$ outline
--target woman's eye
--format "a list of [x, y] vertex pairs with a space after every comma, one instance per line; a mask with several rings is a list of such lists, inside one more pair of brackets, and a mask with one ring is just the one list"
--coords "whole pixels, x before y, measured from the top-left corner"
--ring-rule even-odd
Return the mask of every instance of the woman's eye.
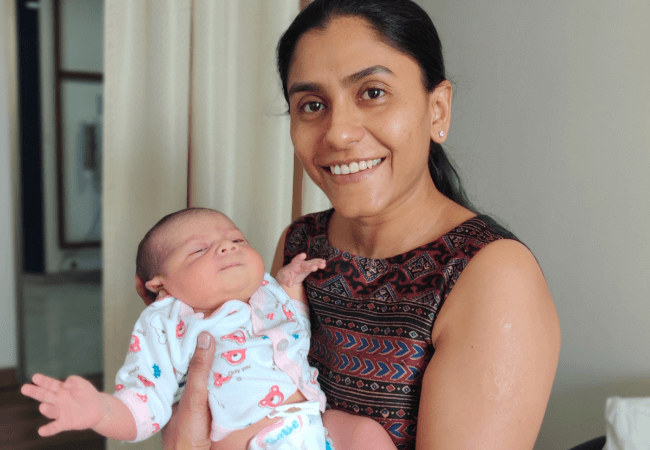
[[325, 105], [320, 102], [309, 102], [305, 104], [301, 107], [301, 108], [304, 112], [311, 113], [319, 111], [323, 109]]
[[384, 95], [385, 95], [385, 91], [381, 89], [377, 88], [370, 88], [365, 91], [362, 96], [364, 100], [376, 99]]

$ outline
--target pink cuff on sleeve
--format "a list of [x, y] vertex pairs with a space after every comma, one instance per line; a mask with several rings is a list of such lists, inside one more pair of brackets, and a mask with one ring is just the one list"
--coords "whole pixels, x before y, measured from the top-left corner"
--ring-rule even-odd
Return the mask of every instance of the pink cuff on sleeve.
[[133, 391], [127, 388], [124, 388], [112, 394], [121, 401], [128, 407], [132, 414], [136, 423], [137, 434], [135, 439], [129, 442], [137, 442], [145, 439], [151, 436], [154, 432], [158, 431], [155, 427], [151, 419], [149, 409], [146, 403], [146, 396], [144, 401]]
[[293, 299], [292, 300], [293, 304], [296, 309], [298, 313], [307, 318], [309, 318], [309, 310], [307, 306], [303, 303], [297, 300]]

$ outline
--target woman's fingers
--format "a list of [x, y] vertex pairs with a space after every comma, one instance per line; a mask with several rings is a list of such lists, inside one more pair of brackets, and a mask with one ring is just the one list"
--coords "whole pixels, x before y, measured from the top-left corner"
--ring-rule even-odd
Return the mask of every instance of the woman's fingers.
[[200, 334], [195, 352], [190, 362], [186, 385], [178, 406], [177, 412], [165, 428], [163, 436], [164, 448], [185, 449], [209, 449], [211, 444], [209, 437], [211, 428], [211, 418], [208, 406], [208, 393], [207, 388], [210, 371], [216, 348], [213, 337], [209, 333], [204, 332]]

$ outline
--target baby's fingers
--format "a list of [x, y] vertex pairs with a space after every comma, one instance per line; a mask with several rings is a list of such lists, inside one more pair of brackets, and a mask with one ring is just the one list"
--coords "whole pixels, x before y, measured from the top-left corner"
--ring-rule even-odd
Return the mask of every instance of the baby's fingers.
[[32, 381], [34, 385], [39, 386], [45, 389], [53, 392], [57, 392], [61, 387], [63, 383], [59, 380], [37, 373], [32, 377]]
[[291, 260], [290, 265], [294, 266], [295, 267], [300, 267], [303, 262], [307, 257], [306, 252], [305, 254], [304, 252], [297, 255]]
[[324, 259], [320, 258], [315, 258], [310, 260], [306, 260], [302, 262], [302, 269], [305, 271], [312, 272], [316, 271], [320, 269], [324, 269], [326, 265], [326, 261]]
[[41, 403], [39, 406], [39, 411], [46, 417], [50, 419], [58, 419], [60, 414], [60, 409], [56, 406], [52, 404], [48, 403]]
[[39, 428], [38, 431], [39, 435], [43, 437], [46, 437], [54, 435], [62, 431], [64, 431], [60, 425], [59, 421], [54, 421], [49, 423]]
[[30, 397], [40, 402], [52, 402], [54, 395], [52, 391], [42, 388], [42, 387], [29, 384], [26, 384], [21, 387], [21, 393], [26, 396]]

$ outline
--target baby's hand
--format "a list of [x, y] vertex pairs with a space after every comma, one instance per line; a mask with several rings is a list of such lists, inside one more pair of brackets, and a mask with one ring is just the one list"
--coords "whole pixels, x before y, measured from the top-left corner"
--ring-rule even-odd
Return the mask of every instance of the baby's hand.
[[39, 409], [42, 414], [53, 421], [39, 428], [38, 432], [42, 436], [51, 436], [62, 431], [88, 429], [99, 423], [102, 418], [101, 402], [99, 393], [89, 381], [77, 376], [68, 377], [64, 382], [39, 374], [35, 374], [32, 379], [34, 384], [24, 384], [20, 391], [25, 395], [41, 402]]
[[286, 266], [282, 267], [278, 272], [276, 278], [279, 283], [289, 287], [302, 283], [309, 274], [325, 267], [327, 262], [324, 259], [318, 258], [306, 260], [306, 253], [300, 253]]

